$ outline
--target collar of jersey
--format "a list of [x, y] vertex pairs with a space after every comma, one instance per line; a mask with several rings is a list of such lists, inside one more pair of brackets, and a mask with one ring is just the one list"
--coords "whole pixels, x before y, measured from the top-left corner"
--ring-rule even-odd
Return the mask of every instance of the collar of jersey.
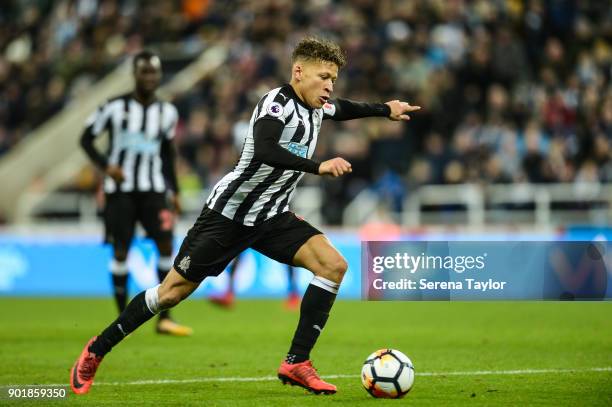
[[129, 98], [145, 108], [147, 108], [160, 101], [156, 94], [154, 98], [149, 104], [145, 104], [139, 101], [135, 96], [135, 92], [133, 91], [128, 94], [128, 96]]
[[296, 93], [291, 84], [287, 83], [283, 86], [289, 89], [288, 90], [288, 91], [293, 99], [299, 104], [305, 108], [310, 111], [313, 111], [314, 109], [305, 104], [299, 97]]

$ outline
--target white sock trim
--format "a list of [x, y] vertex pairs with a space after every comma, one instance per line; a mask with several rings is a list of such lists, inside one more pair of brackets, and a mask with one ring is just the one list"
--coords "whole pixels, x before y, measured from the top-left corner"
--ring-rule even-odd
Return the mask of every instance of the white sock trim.
[[160, 256], [157, 265], [158, 269], [164, 270], [168, 270], [168, 271], [172, 268], [173, 264], [173, 258], [170, 256]]
[[110, 270], [113, 275], [121, 276], [126, 275], [128, 274], [128, 270], [127, 263], [124, 261], [121, 262], [114, 259], [112, 259], [110, 265]]
[[161, 285], [157, 285], [157, 286], [147, 289], [145, 293], [145, 301], [148, 308], [154, 315], [160, 312], [159, 298], [158, 293], [158, 289]]
[[310, 284], [314, 285], [334, 294], [338, 294], [339, 284], [325, 278], [319, 276], [315, 276], [311, 282]]

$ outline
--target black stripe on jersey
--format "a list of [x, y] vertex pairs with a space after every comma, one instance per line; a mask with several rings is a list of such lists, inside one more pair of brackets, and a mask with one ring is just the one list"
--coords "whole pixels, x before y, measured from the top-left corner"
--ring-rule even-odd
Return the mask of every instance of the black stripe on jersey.
[[122, 149], [119, 153], [117, 166], [122, 167], [125, 161], [126, 151], [125, 149]]
[[286, 186], [290, 185], [296, 182], [299, 178], [301, 172], [297, 171], [294, 171], [293, 175], [287, 180], [279, 190], [274, 193], [266, 203], [258, 214], [254, 222], [255, 226], [259, 224], [265, 220], [269, 212], [274, 206], [278, 198], [287, 190]]
[[[119, 152], [117, 166], [123, 170], [123, 166], [125, 161], [126, 151], [127, 150], [123, 149]], [[109, 177], [114, 183], [115, 185], [116, 190], [119, 190], [120, 184], [116, 181], [113, 179]]]
[[110, 117], [109, 117], [106, 123], [106, 129], [108, 132], [108, 142], [107, 153], [107, 157], [111, 157], [110, 156], [113, 150], [114, 142], [114, 126], [112, 122], [112, 118]]
[[[143, 154], [137, 152], [134, 164], [132, 169], [134, 173], [133, 175], [134, 183], [134, 191], [140, 191], [141, 187], [139, 177], [141, 162], [143, 158]], [[147, 120], [148, 107], [143, 105], [142, 108], [143, 113], [142, 116], [142, 120], [141, 124], [140, 129], [145, 139], [147, 138], [146, 134]], [[154, 186], [151, 184], [151, 188]]]
[[281, 89], [277, 94], [274, 99], [273, 102], [277, 102], [278, 103], [282, 106], [285, 107], [291, 100], [291, 98], [283, 93], [283, 89]]
[[286, 124], [290, 123], [290, 122], [295, 114], [295, 110], [296, 112], [295, 108], [287, 117], [285, 121]]
[[308, 140], [306, 144], [307, 148], [309, 148], [311, 142], [312, 142], [314, 135], [314, 131], [313, 114], [311, 110], [309, 113], [309, 119], [310, 127], [309, 136]]
[[135, 162], [132, 168], [134, 175], [133, 173], [134, 185], [134, 190], [136, 191], [140, 191], [139, 178], [139, 172], [141, 163], [142, 155], [143, 154], [137, 153], [136, 156]]
[[250, 178], [258, 171], [262, 164], [262, 161], [252, 160], [244, 171], [234, 180], [230, 183], [219, 197], [215, 203], [214, 207], [212, 209], [220, 213], [222, 212], [224, 207], [232, 196], [245, 181]]
[[237, 209], [233, 219], [238, 222], [243, 223], [244, 219], [253, 205], [268, 188], [276, 181], [281, 177], [285, 170], [283, 169], [275, 168], [271, 173], [252, 190], [242, 202]]
[[149, 109], [148, 107], [144, 106], [142, 106], [143, 113], [142, 120], [141, 128], [141, 132], [146, 133], [147, 114]]
[[305, 127], [303, 123], [303, 119], [298, 110], [297, 105], [294, 111], [299, 119], [298, 122], [299, 123], [293, 136], [291, 140], [291, 142], [299, 142], [303, 137], [305, 131]]
[[124, 131], [128, 129], [129, 106], [129, 99], [127, 96], [123, 98], [124, 104], [124, 114], [122, 119], [121, 126], [120, 128]]
[[150, 188], [153, 190], [155, 189], [154, 178], [154, 164], [156, 159], [155, 156], [151, 156], [148, 163], [149, 167], [149, 168]]
[[160, 139], [165, 136], [163, 129], [163, 106], [161, 102], [157, 102], [158, 110], [158, 121], [159, 126], [158, 129], [157, 138]]

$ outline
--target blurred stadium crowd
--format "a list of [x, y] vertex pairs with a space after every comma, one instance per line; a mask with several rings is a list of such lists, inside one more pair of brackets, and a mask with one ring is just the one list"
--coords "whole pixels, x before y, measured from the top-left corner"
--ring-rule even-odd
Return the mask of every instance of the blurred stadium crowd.
[[328, 0], [300, 1], [278, 0], [244, 1], [185, 0], [162, 1], [111, 0], [3, 1], [0, 17], [0, 153], [9, 149], [30, 130], [46, 120], [125, 57], [146, 46], [154, 49], [163, 43], [173, 43], [186, 54], [213, 44], [225, 44], [231, 51], [223, 68], [175, 101], [183, 118], [177, 135], [181, 183], [187, 188], [210, 187], [234, 165], [253, 106], [264, 92], [288, 81], [290, 73], [289, 58], [292, 46], [304, 35], [324, 36], [338, 41], [347, 52], [349, 64], [341, 73], [335, 95], [358, 100], [381, 101], [402, 98], [425, 108], [404, 125], [381, 119], [325, 124], [316, 155], [320, 159], [341, 156], [353, 163], [353, 174], [333, 183], [311, 176], [306, 182], [323, 184], [325, 195], [324, 215], [327, 223], [339, 223], [342, 209], [362, 188], [371, 187], [398, 203], [410, 189], [425, 184], [612, 181], [611, 143], [612, 139], [612, 11], [607, 1], [537, 0]]

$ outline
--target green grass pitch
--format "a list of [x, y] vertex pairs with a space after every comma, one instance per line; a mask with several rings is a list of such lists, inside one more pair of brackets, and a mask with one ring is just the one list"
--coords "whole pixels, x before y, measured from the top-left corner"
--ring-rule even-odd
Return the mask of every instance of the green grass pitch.
[[[175, 311], [175, 317], [196, 329], [191, 338], [174, 338], [155, 335], [151, 321], [117, 346], [102, 363], [91, 392], [84, 396], [71, 395], [64, 401], [14, 401], [15, 405], [57, 405], [62, 403], [92, 405], [193, 405], [220, 406], [397, 405], [405, 403], [416, 405], [612, 405], [612, 303], [506, 302], [428, 302], [380, 302], [338, 301], [312, 356], [322, 376], [339, 375], [330, 381], [338, 386], [339, 392], [333, 396], [311, 395], [296, 387], [283, 386], [274, 376], [280, 361], [286, 352], [298, 318], [298, 313], [284, 310], [280, 300], [240, 300], [232, 311], [215, 308], [204, 300], [186, 300]], [[67, 384], [70, 368], [85, 342], [115, 317], [112, 299], [34, 299], [0, 298], [0, 385], [3, 393], [13, 384]], [[397, 348], [411, 357], [416, 369], [415, 386], [404, 400], [377, 400], [368, 395], [360, 385], [359, 375], [364, 357], [383, 346]], [[4, 394], [0, 398], [0, 405], [8, 401]]]

